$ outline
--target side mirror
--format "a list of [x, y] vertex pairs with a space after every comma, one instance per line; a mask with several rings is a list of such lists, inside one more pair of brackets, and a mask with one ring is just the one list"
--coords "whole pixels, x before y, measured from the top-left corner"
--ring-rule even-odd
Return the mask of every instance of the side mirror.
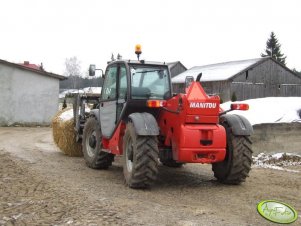
[[159, 78], [162, 79], [166, 76], [165, 75], [164, 70], [159, 70], [158, 74], [159, 72]]
[[94, 64], [90, 64], [89, 69], [89, 76], [95, 76], [96, 66]]

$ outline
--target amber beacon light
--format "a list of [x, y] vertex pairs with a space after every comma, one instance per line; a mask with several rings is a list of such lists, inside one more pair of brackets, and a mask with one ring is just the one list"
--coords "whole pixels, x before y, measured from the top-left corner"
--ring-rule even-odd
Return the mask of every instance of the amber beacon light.
[[137, 55], [138, 61], [140, 56], [140, 55], [142, 52], [140, 43], [139, 45], [138, 43], [135, 47], [135, 54]]

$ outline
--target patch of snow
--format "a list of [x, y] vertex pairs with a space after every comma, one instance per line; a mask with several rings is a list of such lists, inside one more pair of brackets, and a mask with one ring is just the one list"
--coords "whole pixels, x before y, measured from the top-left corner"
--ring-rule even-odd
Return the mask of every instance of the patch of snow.
[[100, 94], [101, 93], [101, 89], [103, 88], [100, 87], [87, 87], [83, 89], [83, 92], [86, 93]]
[[290, 153], [283, 153], [269, 154], [261, 153], [256, 156], [253, 156], [253, 167], [262, 168], [267, 168], [279, 170], [282, 170], [290, 172], [301, 172], [297, 170], [286, 169], [282, 167], [293, 166], [297, 166], [301, 165], [301, 155], [294, 154]]
[[70, 109], [62, 113], [59, 117], [59, 119], [61, 119], [63, 121], [67, 121], [73, 118], [73, 109]]
[[[236, 114], [245, 116], [249, 120], [252, 125], [266, 123], [282, 123], [301, 122], [300, 114], [301, 108], [301, 97], [269, 97], [265, 98], [252, 99], [248, 100], [242, 101], [240, 102], [249, 104], [249, 111], [232, 111], [227, 114]], [[232, 102], [228, 102], [221, 104], [222, 109], [226, 110], [229, 109]], [[239, 103], [238, 101], [234, 103]]]
[[[273, 158], [278, 160], [279, 159], [282, 157], [283, 157], [284, 153], [275, 153], [277, 154], [273, 154], [272, 157]], [[287, 153], [287, 155], [292, 155], [289, 153]]]
[[[59, 117], [59, 119], [63, 121], [67, 121], [73, 118], [74, 117], [73, 114], [73, 110], [71, 107], [71, 109], [64, 111]], [[85, 112], [90, 112], [91, 110], [89, 106], [87, 105], [89, 104], [85, 104]], [[79, 108], [79, 112], [80, 114], [80, 110]]]
[[82, 94], [86, 93], [93, 94], [99, 94], [101, 93], [101, 89], [103, 88], [100, 87], [86, 87], [82, 89], [69, 89], [64, 91], [59, 94], [59, 98], [65, 98], [66, 95], [69, 94], [81, 93]]
[[66, 90], [62, 92], [59, 94], [59, 98], [66, 98], [64, 97], [68, 94], [80, 93], [84, 93], [84, 91], [80, 89], [70, 89]]

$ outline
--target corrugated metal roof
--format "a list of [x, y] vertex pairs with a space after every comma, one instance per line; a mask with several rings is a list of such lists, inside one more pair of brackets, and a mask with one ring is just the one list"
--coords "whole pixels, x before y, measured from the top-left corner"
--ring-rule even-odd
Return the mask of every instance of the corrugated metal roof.
[[257, 58], [255, 59], [244, 60], [238, 61], [234, 61], [222, 63], [207, 65], [201, 66], [197, 66], [190, 69], [172, 78], [172, 82], [175, 83], [184, 83], [187, 76], [193, 76], [195, 80], [197, 76], [202, 72], [202, 76], [201, 81], [222, 81], [227, 80], [232, 77], [246, 70], [259, 62], [268, 59], [266, 58]]

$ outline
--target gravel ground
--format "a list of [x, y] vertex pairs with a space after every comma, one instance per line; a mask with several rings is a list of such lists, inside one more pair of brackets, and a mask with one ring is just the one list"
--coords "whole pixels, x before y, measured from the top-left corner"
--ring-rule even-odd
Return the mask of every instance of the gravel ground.
[[[292, 171], [288, 171], [265, 168], [253, 168], [247, 182], [238, 186], [228, 186], [220, 184], [214, 179], [210, 165], [187, 164], [182, 168], [176, 169], [160, 166], [158, 179], [151, 189], [143, 190], [135, 190], [125, 187], [122, 172], [121, 158], [117, 158], [110, 170], [93, 170], [86, 167], [83, 159], [64, 156], [54, 145], [51, 134], [51, 128], [26, 128], [16, 127], [12, 128], [2, 127], [0, 133], [0, 225], [188, 225], [275, 225], [260, 216], [257, 212], [256, 207], [260, 200], [274, 199], [290, 204], [300, 213], [301, 209], [301, 166], [288, 166]], [[300, 215], [297, 221], [292, 225], [301, 225]]]

